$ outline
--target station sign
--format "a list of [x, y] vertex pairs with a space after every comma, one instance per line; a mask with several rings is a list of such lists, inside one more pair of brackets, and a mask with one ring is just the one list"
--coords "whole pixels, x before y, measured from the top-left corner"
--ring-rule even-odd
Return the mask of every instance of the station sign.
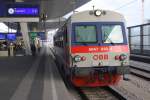
[[12, 17], [39, 17], [39, 13], [40, 13], [39, 9], [39, 5], [35, 4], [28, 4], [18, 3], [20, 4], [16, 3], [18, 4], [8, 4], [6, 8], [7, 12], [7, 16]]
[[38, 16], [39, 15], [39, 11], [38, 8], [8, 8], [8, 15], [14, 16], [12, 15], [17, 16], [21, 15], [22, 17], [22, 15], [29, 16]]
[[31, 40], [33, 40], [37, 37], [38, 37], [42, 40], [45, 40], [46, 39], [46, 35], [45, 32], [29, 32], [29, 37], [30, 35]]
[[16, 40], [16, 33], [0, 33], [0, 40], [7, 40], [12, 41]]
[[45, 32], [38, 32], [38, 36], [39, 36], [41, 40], [45, 40], [46, 39], [46, 35]]
[[5, 40], [6, 38], [5, 34], [1, 34], [0, 32], [0, 40]]
[[16, 34], [10, 33], [8, 33], [6, 37], [7, 37], [7, 40], [11, 41], [15, 41], [16, 39]]
[[31, 39], [33, 40], [37, 37], [37, 33], [35, 32], [29, 32]]

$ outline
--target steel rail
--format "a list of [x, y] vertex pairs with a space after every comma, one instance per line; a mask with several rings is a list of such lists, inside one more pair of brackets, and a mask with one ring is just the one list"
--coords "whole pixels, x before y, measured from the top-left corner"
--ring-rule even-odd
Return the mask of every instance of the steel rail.
[[118, 90], [111, 86], [106, 86], [108, 87], [99, 87], [91, 88], [87, 87], [81, 88], [77, 88], [77, 90], [79, 94], [83, 100], [97, 100], [101, 99], [99, 100], [103, 99], [107, 100], [108, 97], [109, 99], [110, 100], [111, 97], [116, 99], [119, 100], [127, 100], [127, 97], [122, 93], [118, 91]]

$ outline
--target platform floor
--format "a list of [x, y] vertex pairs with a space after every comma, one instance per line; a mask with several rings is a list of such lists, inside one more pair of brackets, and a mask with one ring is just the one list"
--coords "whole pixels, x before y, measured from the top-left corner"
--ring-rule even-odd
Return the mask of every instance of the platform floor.
[[42, 49], [38, 56], [34, 57], [30, 56], [12, 57], [8, 57], [0, 58], [0, 100], [73, 100], [73, 98], [66, 88], [64, 83], [58, 71], [55, 63], [53, 59], [50, 50], [47, 48], [43, 48], [45, 49]]

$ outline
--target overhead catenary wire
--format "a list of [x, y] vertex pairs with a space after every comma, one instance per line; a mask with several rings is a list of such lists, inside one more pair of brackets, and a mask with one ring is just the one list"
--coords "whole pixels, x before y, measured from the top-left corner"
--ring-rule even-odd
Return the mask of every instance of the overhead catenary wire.
[[127, 6], [134, 3], [135, 2], [139, 1], [137, 0], [133, 0], [129, 2], [115, 9], [116, 10], [118, 10]]

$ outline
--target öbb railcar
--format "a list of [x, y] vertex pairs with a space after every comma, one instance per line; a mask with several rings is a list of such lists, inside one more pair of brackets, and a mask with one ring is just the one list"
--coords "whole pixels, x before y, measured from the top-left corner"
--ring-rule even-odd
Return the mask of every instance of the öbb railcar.
[[125, 21], [124, 16], [116, 12], [111, 11], [97, 10], [94, 10], [90, 11], [86, 11], [73, 14], [66, 22], [57, 32], [54, 37], [54, 49], [57, 56], [57, 60], [62, 69], [64, 73], [67, 77], [74, 85], [78, 87], [86, 86], [90, 87], [101, 86], [116, 85], [122, 77], [121, 76], [127, 73], [129, 73], [129, 49], [125, 26]]

